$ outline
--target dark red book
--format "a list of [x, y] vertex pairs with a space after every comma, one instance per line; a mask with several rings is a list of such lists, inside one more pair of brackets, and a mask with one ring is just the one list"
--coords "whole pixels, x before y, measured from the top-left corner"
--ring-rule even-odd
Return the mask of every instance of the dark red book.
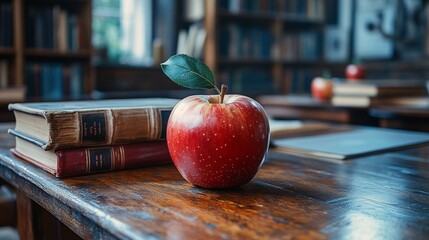
[[13, 154], [20, 158], [33, 164], [58, 177], [66, 177], [84, 175], [94, 173], [123, 170], [124, 169], [131, 169], [172, 163], [167, 146], [166, 141], [159, 141], [135, 143], [120, 145], [97, 147], [62, 149], [54, 151], [46, 151], [31, 141], [29, 141], [20, 133], [13, 130], [8, 131], [16, 137], [16, 147], [11, 150]]

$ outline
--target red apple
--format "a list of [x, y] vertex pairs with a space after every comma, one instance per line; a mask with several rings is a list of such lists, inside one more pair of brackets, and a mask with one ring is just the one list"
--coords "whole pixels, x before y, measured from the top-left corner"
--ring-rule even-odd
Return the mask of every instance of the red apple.
[[364, 67], [360, 65], [351, 64], [346, 67], [345, 74], [346, 78], [352, 80], [358, 80], [366, 78], [366, 71]]
[[313, 97], [317, 99], [324, 100], [329, 99], [332, 97], [333, 93], [333, 84], [332, 80], [319, 77], [317, 77], [313, 79], [311, 86], [311, 92]]
[[170, 154], [177, 169], [186, 180], [194, 185], [206, 188], [227, 188], [240, 186], [249, 182], [255, 175], [262, 164], [268, 149], [269, 137], [269, 124], [265, 112], [259, 103], [249, 97], [238, 95], [225, 95], [222, 104], [219, 95], [198, 95], [187, 97], [177, 104], [170, 115], [167, 127], [167, 141]]

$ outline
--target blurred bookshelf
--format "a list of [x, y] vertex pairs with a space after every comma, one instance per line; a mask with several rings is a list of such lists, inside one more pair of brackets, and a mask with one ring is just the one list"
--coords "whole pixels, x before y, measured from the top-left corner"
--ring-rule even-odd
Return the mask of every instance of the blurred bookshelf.
[[205, 27], [207, 32], [204, 60], [215, 71], [219, 81], [230, 86], [230, 92], [243, 93], [254, 96], [264, 94], [308, 93], [312, 79], [323, 72], [324, 68], [329, 67], [325, 62], [324, 55], [325, 0], [301, 0], [279, 1], [274, 0], [254, 1], [228, 0], [218, 0], [216, 1], [206, 1]]
[[91, 64], [92, 55], [91, 38], [91, 14], [92, 0], [79, 0], [75, 1], [67, 0], [0, 0], [0, 92], [6, 92], [12, 90], [22, 89], [19, 97], [1, 98], [0, 101], [5, 105], [13, 101], [51, 100], [78, 99], [83, 98], [93, 90], [93, 70]]
[[91, 40], [92, 0], [0, 0], [0, 108], [1, 116], [0, 121], [13, 121], [13, 115], [6, 109], [9, 102], [66, 100], [87, 98], [94, 88]]

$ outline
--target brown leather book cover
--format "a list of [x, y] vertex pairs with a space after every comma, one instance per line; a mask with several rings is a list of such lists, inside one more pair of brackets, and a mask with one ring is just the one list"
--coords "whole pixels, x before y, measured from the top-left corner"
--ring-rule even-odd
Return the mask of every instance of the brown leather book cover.
[[179, 99], [155, 98], [140, 99], [99, 100], [87, 101], [53, 102], [31, 103], [17, 103], [9, 105], [9, 110], [14, 111], [16, 122], [16, 130], [20, 131], [42, 143], [40, 146], [45, 150], [54, 150], [62, 148], [68, 148], [124, 144], [133, 142], [150, 141], [165, 139], [166, 126], [169, 114]]
[[[152, 142], [145, 142], [111, 146], [101, 147], [66, 149], [59, 150], [54, 153], [56, 156], [56, 167], [52, 167], [45, 163], [43, 158], [38, 158], [39, 154], [33, 154], [23, 153], [19, 151], [19, 146], [11, 150], [14, 155], [39, 167], [57, 177], [66, 177], [84, 175], [94, 173], [116, 171], [127, 169], [132, 169], [156, 165], [160, 165], [172, 163], [168, 150], [167, 145], [165, 141], [156, 141]], [[40, 147], [35, 146], [39, 151], [43, 151]]]
[[410, 97], [423, 96], [427, 95], [425, 84], [425, 82], [420, 80], [397, 80], [391, 79], [389, 80], [370, 80], [352, 81], [354, 82], [343, 80], [342, 82], [338, 82], [334, 84], [333, 91], [335, 96], [350, 96], [373, 97], [391, 97], [406, 96]]

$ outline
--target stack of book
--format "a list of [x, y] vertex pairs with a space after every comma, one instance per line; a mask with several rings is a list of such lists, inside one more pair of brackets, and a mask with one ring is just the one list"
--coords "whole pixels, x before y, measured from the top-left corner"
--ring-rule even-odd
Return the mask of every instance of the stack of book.
[[424, 81], [412, 80], [363, 80], [359, 81], [343, 81], [334, 84], [333, 93], [332, 104], [336, 106], [353, 107], [365, 107], [381, 105], [412, 105], [427, 101], [427, 93]]
[[9, 109], [15, 113], [16, 125], [14, 129], [10, 129], [9, 133], [15, 136], [16, 146], [12, 151], [16, 156], [37, 166], [58, 177], [64, 177], [82, 175], [99, 172], [112, 171], [155, 165], [171, 163], [170, 157], [165, 139], [167, 121], [172, 109], [179, 100], [173, 99], [158, 98], [146, 99], [135, 99], [84, 101], [37, 103], [15, 103], [9, 105]]

